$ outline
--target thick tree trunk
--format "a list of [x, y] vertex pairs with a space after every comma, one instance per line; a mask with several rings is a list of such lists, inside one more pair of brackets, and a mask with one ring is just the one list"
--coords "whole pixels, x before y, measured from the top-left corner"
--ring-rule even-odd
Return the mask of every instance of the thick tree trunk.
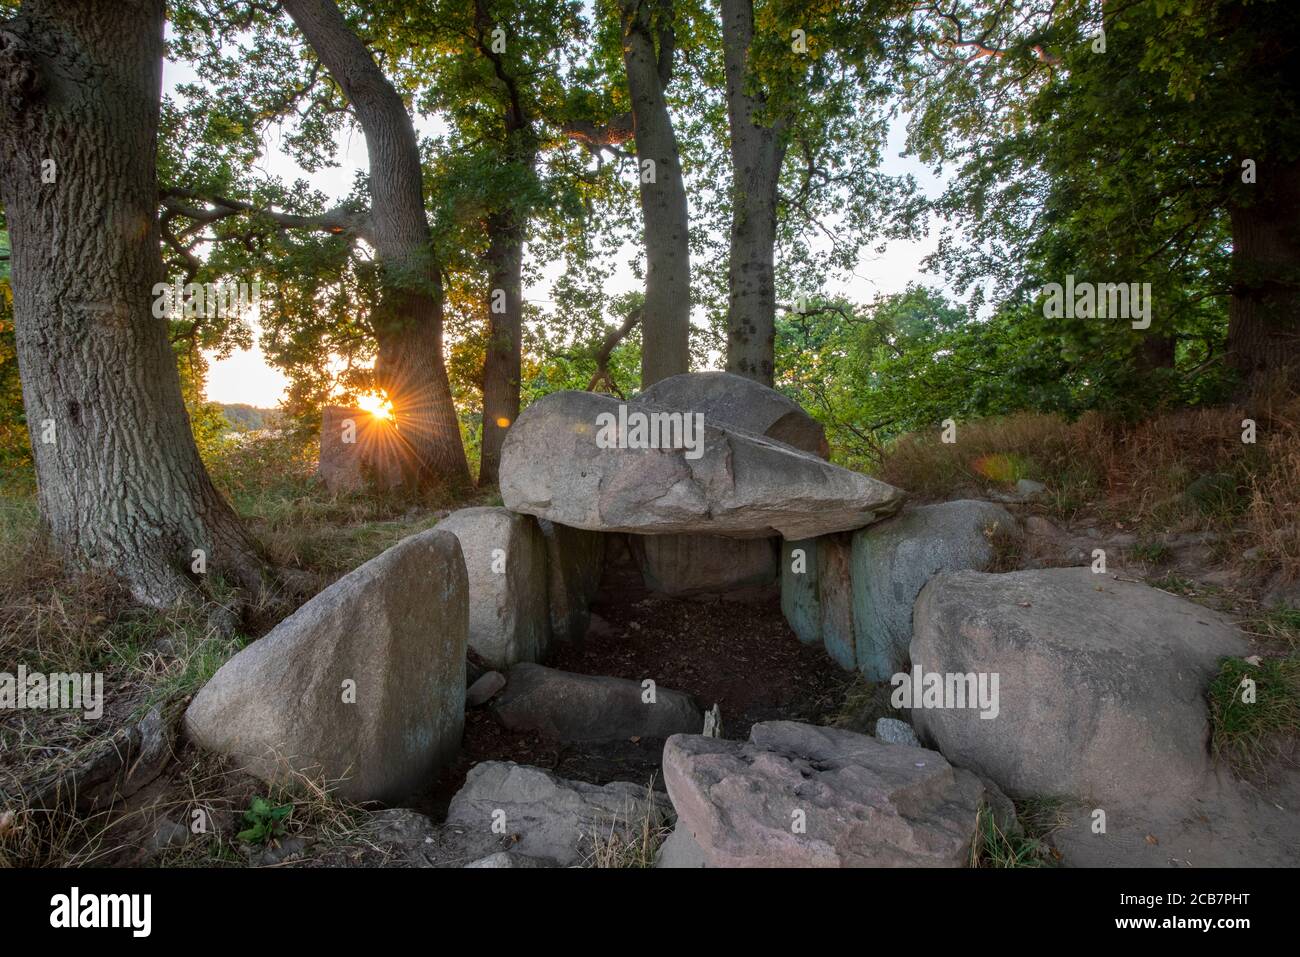
[[501, 448], [506, 432], [519, 415], [522, 341], [522, 271], [524, 230], [510, 213], [497, 213], [488, 218], [489, 247], [488, 251], [489, 281], [487, 304], [487, 345], [483, 375], [483, 429], [478, 483], [480, 487], [495, 484], [498, 480]]
[[1294, 388], [1300, 375], [1300, 161], [1281, 164], [1259, 163], [1256, 183], [1252, 188], [1256, 200], [1250, 206], [1234, 206], [1229, 210], [1233, 243], [1233, 287], [1229, 304], [1228, 363], [1241, 377], [1243, 398], [1280, 388]]
[[469, 475], [446, 368], [442, 343], [443, 305], [441, 282], [424, 207], [422, 170], [415, 131], [403, 101], [332, 0], [286, 0], [283, 5], [351, 103], [364, 130], [369, 160], [373, 231], [376, 252], [384, 270], [384, 301], [374, 322], [379, 349], [375, 378], [392, 401], [398, 433], [409, 458], [409, 472], [421, 486], [436, 484], [462, 486], [469, 483]]
[[659, 2], [665, 16], [672, 5], [666, 0], [621, 0], [623, 15], [623, 53], [631, 98], [647, 261], [646, 291], [642, 332], [642, 387], [689, 369], [690, 279], [688, 207], [678, 148], [664, 92], [671, 74], [673, 48], [672, 29], [660, 29], [657, 51], [650, 12], [651, 2]]
[[37, 475], [40, 508], [52, 540], [74, 563], [110, 570], [124, 580], [137, 600], [160, 607], [194, 595], [205, 574], [220, 574], [249, 589], [261, 585], [262, 562], [233, 512], [214, 488], [199, 458], [183, 403], [166, 321], [152, 316], [153, 285], [164, 280], [157, 217], [156, 139], [160, 109], [164, 0], [127, 0], [109, 5], [95, 0], [34, 0], [0, 30], [0, 187], [10, 230], [17, 352]]
[[777, 188], [785, 151], [780, 125], [762, 126], [758, 120], [766, 101], [747, 87], [747, 59], [754, 32], [753, 0], [722, 0], [721, 9], [728, 113], [733, 167], [731, 243], [730, 247], [727, 370], [770, 386], [773, 382], [776, 302], [774, 264], [777, 217]]

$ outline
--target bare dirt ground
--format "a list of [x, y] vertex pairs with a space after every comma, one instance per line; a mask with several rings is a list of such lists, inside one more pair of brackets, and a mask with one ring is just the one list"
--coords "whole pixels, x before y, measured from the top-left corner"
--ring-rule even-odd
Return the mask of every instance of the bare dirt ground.
[[[655, 681], [659, 687], [691, 693], [705, 710], [717, 704], [721, 711], [724, 737], [744, 740], [755, 722], [783, 719], [818, 723], [836, 711], [853, 680], [816, 647], [802, 645], [784, 620], [775, 587], [728, 597], [670, 598], [647, 592], [635, 567], [627, 561], [610, 566], [592, 610], [595, 617], [587, 639], [580, 644], [554, 646], [546, 665], [568, 672]], [[469, 709], [461, 761], [439, 784], [426, 812], [442, 813], [472, 765], [484, 760], [509, 760], [541, 767], [562, 777], [602, 784], [617, 780], [656, 784], [664, 740], [645, 738], [599, 745], [563, 745], [531, 732], [513, 732], [499, 726], [487, 708]]]

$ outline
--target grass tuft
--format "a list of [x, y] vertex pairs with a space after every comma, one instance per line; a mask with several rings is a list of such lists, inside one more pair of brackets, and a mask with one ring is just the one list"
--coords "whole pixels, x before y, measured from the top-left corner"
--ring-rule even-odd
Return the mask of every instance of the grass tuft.
[[[1300, 734], [1300, 657], [1261, 658], [1256, 665], [1239, 658], [1224, 658], [1219, 674], [1211, 685], [1212, 745], [1215, 756], [1226, 760], [1235, 771], [1247, 777], [1267, 777], [1272, 763], [1293, 761], [1295, 741]], [[1254, 701], [1248, 701], [1252, 682]]]

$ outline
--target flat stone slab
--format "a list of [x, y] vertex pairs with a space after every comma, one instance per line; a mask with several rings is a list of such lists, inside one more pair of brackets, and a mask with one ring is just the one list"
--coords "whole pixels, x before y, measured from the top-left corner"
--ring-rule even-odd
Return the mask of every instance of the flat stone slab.
[[578, 528], [646, 534], [702, 533], [741, 538], [771, 537], [802, 538], [860, 528], [897, 512], [905, 493], [867, 476], [834, 466], [814, 456], [751, 433], [729, 430], [704, 420], [702, 441], [678, 448], [647, 448], [631, 428], [620, 435], [613, 422], [631, 423], [633, 413], [675, 416], [680, 427], [684, 413], [591, 393], [567, 391], [549, 394], [530, 405], [509, 430], [502, 450], [501, 493], [506, 508]]
[[653, 828], [666, 822], [670, 811], [662, 797], [656, 801], [645, 785], [617, 781], [603, 786], [562, 779], [539, 768], [492, 760], [475, 765], [469, 772], [464, 787], [452, 798], [446, 824], [486, 834], [503, 834], [516, 839], [511, 852], [568, 866], [582, 862], [594, 851], [596, 839], [608, 840], [612, 834], [622, 841], [637, 840], [648, 818]]
[[726, 371], [701, 371], [670, 376], [651, 385], [640, 394], [639, 401], [668, 408], [702, 413], [707, 421], [722, 426], [756, 433], [825, 459], [829, 459], [829, 448], [823, 426], [805, 412], [796, 402], [779, 392], [756, 381]]
[[663, 765], [665, 782], [678, 817], [677, 832], [663, 866], [750, 867], [954, 867], [967, 865], [984, 787], [973, 774], [953, 767], [937, 752], [900, 744], [887, 745], [848, 730], [781, 721], [754, 724], [749, 743], [694, 735], [676, 735], [666, 742]]

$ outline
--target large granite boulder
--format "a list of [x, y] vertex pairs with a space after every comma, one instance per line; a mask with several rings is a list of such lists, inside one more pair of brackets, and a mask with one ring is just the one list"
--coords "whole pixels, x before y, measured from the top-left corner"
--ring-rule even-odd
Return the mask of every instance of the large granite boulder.
[[723, 593], [734, 590], [770, 584], [777, 578], [777, 547], [775, 539], [737, 539], [711, 535], [653, 535], [628, 537], [646, 585], [652, 591], [673, 596], [685, 596], [708, 593]]
[[[704, 421], [702, 439], [692, 431], [688, 436], [683, 417], [689, 415], [641, 403], [624, 403], [605, 395], [573, 391], [557, 392], [531, 403], [508, 432], [502, 451], [501, 494], [505, 505], [512, 510], [587, 530], [623, 531], [643, 534], [708, 533], [738, 538], [773, 537], [802, 538], [840, 530], [853, 530], [893, 514], [903, 502], [903, 492], [861, 474], [830, 465], [814, 456], [748, 432], [731, 431]], [[671, 448], [640, 447], [656, 441]]]
[[549, 615], [553, 640], [575, 642], [585, 638], [590, 619], [590, 604], [599, 590], [604, 564], [606, 536], [601, 533], [572, 528], [541, 519], [538, 524], [546, 546]]
[[822, 640], [821, 612], [817, 574], [818, 570], [817, 539], [782, 541], [780, 564], [781, 607], [784, 617], [800, 641], [806, 644], [820, 644]]
[[338, 793], [346, 799], [392, 801], [430, 786], [438, 770], [455, 758], [463, 728], [468, 587], [460, 546], [454, 536], [436, 529], [410, 536], [337, 581], [223, 665], [192, 701], [183, 720], [188, 737], [201, 747], [231, 756], [251, 773], [270, 783], [289, 781], [295, 771], [339, 781]]
[[876, 867], [965, 866], [969, 860], [983, 786], [975, 775], [953, 767], [937, 752], [898, 744], [890, 745], [851, 731], [783, 721], [754, 724], [748, 743], [695, 735], [676, 735], [666, 742], [663, 764], [664, 779], [678, 817], [677, 829], [664, 866], [749, 867]]
[[824, 459], [829, 459], [829, 448], [823, 427], [795, 402], [779, 392], [756, 381], [723, 371], [704, 371], [676, 375], [658, 381], [643, 391], [637, 399], [647, 403], [672, 409], [703, 413], [706, 422], [763, 435]]
[[511, 852], [551, 861], [563, 866], [581, 863], [594, 852], [596, 839], [607, 841], [613, 838], [630, 843], [638, 838], [648, 820], [652, 829], [662, 826], [671, 814], [666, 801], [656, 801], [645, 785], [617, 781], [603, 786], [561, 779], [541, 769], [509, 762], [489, 761], [475, 765], [449, 807], [446, 824], [489, 833], [500, 833], [516, 838]]
[[870, 681], [885, 681], [905, 667], [912, 635], [912, 607], [920, 590], [937, 571], [988, 570], [995, 559], [994, 530], [1004, 535], [1018, 535], [1018, 527], [1010, 513], [1000, 505], [983, 501], [961, 500], [905, 508], [899, 515], [855, 533], [852, 540], [851, 573], [853, 589], [855, 644], [858, 667]]
[[696, 733], [703, 727], [703, 712], [694, 699], [683, 693], [663, 688], [644, 688], [641, 682], [616, 677], [575, 674], [532, 664], [518, 664], [510, 670], [505, 689], [494, 699], [493, 714], [509, 729], [538, 731], [551, 738], [567, 742], [623, 741], [633, 737], [664, 738], [676, 733]]
[[504, 669], [517, 662], [542, 660], [550, 640], [548, 597], [547, 545], [535, 520], [496, 506], [460, 509], [438, 523], [437, 528], [456, 536], [463, 551], [469, 586], [469, 646], [493, 668]]
[[947, 758], [988, 778], [1013, 798], [1046, 797], [1132, 803], [1194, 789], [1209, 770], [1207, 690], [1222, 657], [1244, 654], [1247, 644], [1229, 621], [1217, 613], [1154, 588], [1093, 573], [1090, 568], [1061, 568], [998, 574], [963, 571], [937, 574], [922, 590], [914, 608], [910, 661], [922, 674], [987, 675], [989, 688], [997, 677], [997, 700], [994, 709], [952, 706], [938, 707], [913, 707], [912, 722], [921, 739], [937, 747]]

